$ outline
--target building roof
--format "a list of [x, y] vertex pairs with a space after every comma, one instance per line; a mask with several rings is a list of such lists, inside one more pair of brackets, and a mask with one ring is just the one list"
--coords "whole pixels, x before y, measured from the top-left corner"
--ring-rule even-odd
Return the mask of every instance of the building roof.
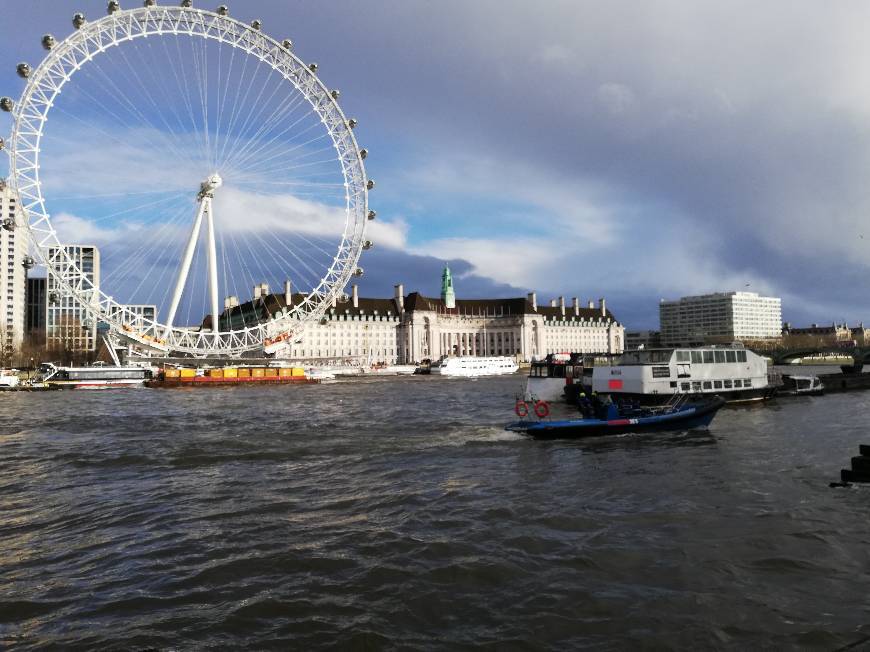
[[[479, 299], [455, 299], [456, 308], [448, 309], [442, 299], [425, 297], [417, 291], [404, 296], [404, 308], [406, 312], [421, 311], [430, 311], [448, 315], [491, 316], [530, 315], [535, 314], [551, 319], [558, 319], [562, 316], [560, 307], [538, 305], [536, 311], [528, 298]], [[357, 307], [353, 307], [353, 301], [350, 296], [347, 301], [338, 301], [334, 308], [336, 314], [358, 315], [362, 314], [397, 315], [398, 311], [395, 299], [372, 298], [358, 297]], [[256, 300], [250, 300], [228, 310], [234, 315], [249, 314], [256, 309], [261, 319], [273, 315], [286, 307], [284, 293], [273, 293]], [[601, 319], [601, 308], [588, 308], [580, 307], [579, 318], [585, 320]], [[293, 305], [301, 304], [307, 295], [295, 292], [292, 296]], [[201, 324], [204, 329], [211, 329], [211, 316], [207, 315]], [[574, 308], [567, 304], [564, 315], [569, 319], [574, 316]], [[612, 313], [607, 309], [606, 318], [610, 321], [616, 321]], [[228, 309], [221, 313], [221, 319], [227, 317]]]

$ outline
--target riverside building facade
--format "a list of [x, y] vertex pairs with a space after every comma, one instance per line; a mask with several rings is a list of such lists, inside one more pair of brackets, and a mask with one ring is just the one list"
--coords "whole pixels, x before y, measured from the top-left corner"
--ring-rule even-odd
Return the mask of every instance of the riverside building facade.
[[21, 349], [24, 340], [26, 304], [26, 287], [27, 271], [33, 265], [27, 250], [27, 238], [22, 214], [17, 198], [8, 186], [5, 180], [0, 179], [0, 236], [0, 268], [2, 272], [2, 288], [0, 288], [0, 348], [5, 357], [11, 356], [13, 352]]
[[683, 297], [678, 300], [661, 300], [660, 305], [660, 321], [661, 341], [663, 346], [694, 346], [710, 343], [780, 338], [782, 332], [781, 299], [774, 297], [763, 297], [753, 292], [729, 292]]
[[[97, 322], [71, 293], [61, 286], [52, 273], [48, 273], [46, 290], [46, 345], [49, 350], [63, 350], [85, 352], [95, 351], [97, 342]], [[52, 270], [58, 273], [63, 273], [69, 278], [67, 257], [63, 256], [64, 250], [82, 273], [70, 280], [77, 290], [87, 296], [95, 295], [99, 288], [100, 276], [100, 257], [98, 248], [94, 246], [78, 245], [64, 245], [49, 249], [49, 264]]]
[[[431, 298], [415, 292], [405, 295], [403, 285], [396, 285], [391, 299], [359, 297], [355, 284], [346, 301], [337, 301], [320, 322], [308, 326], [296, 342], [286, 343], [275, 353], [276, 357], [301, 360], [354, 359], [373, 364], [407, 364], [439, 359], [443, 356], [510, 356], [522, 362], [542, 358], [549, 353], [570, 352], [597, 353], [621, 353], [624, 346], [624, 328], [607, 308], [604, 299], [581, 306], [575, 297], [568, 306], [563, 298], [553, 299], [545, 306], [538, 304], [535, 292], [520, 298], [496, 299], [456, 299], [450, 269], [444, 268], [441, 298]], [[255, 299], [240, 306], [228, 300], [221, 321], [221, 328], [276, 314], [290, 304], [303, 299], [305, 295], [289, 293], [289, 283], [283, 294], [264, 294], [261, 287], [255, 288]]]

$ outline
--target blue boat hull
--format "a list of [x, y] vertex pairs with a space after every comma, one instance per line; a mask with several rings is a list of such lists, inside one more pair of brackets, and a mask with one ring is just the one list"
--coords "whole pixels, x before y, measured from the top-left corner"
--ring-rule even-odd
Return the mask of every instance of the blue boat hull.
[[709, 426], [719, 409], [725, 404], [724, 400], [719, 398], [701, 405], [690, 406], [670, 413], [657, 415], [620, 418], [607, 420], [593, 419], [578, 419], [555, 421], [519, 421], [507, 425], [505, 429], [517, 432], [522, 432], [538, 439], [551, 439], [574, 438], [631, 433], [642, 433], [700, 428]]

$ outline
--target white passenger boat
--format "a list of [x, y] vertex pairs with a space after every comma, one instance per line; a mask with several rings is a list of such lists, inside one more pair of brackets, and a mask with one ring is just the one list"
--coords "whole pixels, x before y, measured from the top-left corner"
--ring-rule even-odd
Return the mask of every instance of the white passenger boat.
[[509, 374], [515, 373], [519, 368], [515, 360], [507, 356], [491, 357], [481, 357], [465, 356], [463, 357], [445, 357], [430, 367], [430, 374], [455, 377], [474, 377]]
[[689, 349], [670, 348], [635, 350], [625, 352], [610, 365], [596, 366], [593, 371], [591, 389], [599, 394], [608, 394], [614, 397], [636, 399], [648, 403], [667, 398], [675, 394], [716, 394], [730, 402], [744, 402], [762, 400], [771, 397], [777, 388], [769, 382], [767, 360], [736, 344], [727, 346], [712, 346]]
[[417, 365], [387, 365], [383, 366], [372, 366], [369, 373], [376, 375], [414, 375], [417, 369]]
[[8, 390], [17, 388], [20, 382], [20, 377], [11, 371], [5, 370], [0, 370], [0, 390]]
[[810, 375], [783, 375], [783, 387], [779, 392], [783, 394], [795, 396], [805, 396], [803, 395], [816, 396], [824, 394], [824, 385], [818, 376]]
[[143, 386], [145, 381], [151, 376], [149, 370], [136, 366], [125, 367], [119, 366], [64, 367], [45, 362], [40, 368], [43, 384], [52, 389], [101, 389]]
[[549, 403], [556, 402], [566, 399], [573, 400], [584, 382], [584, 362], [582, 354], [572, 353], [554, 353], [547, 355], [543, 360], [534, 360], [531, 364], [525, 392], [525, 400], [541, 400]]

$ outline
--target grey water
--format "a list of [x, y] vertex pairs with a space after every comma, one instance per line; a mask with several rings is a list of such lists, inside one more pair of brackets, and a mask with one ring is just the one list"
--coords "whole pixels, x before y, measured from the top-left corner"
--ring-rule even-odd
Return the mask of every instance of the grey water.
[[870, 392], [774, 401], [765, 405], [721, 410], [709, 430], [541, 443], [504, 431], [523, 379], [517, 376], [469, 381], [430, 377], [382, 378], [306, 386], [0, 394], [0, 649], [340, 648], [345, 649], [838, 649], [870, 642], [870, 488], [829, 488], [861, 443], [870, 443], [867, 422]]

